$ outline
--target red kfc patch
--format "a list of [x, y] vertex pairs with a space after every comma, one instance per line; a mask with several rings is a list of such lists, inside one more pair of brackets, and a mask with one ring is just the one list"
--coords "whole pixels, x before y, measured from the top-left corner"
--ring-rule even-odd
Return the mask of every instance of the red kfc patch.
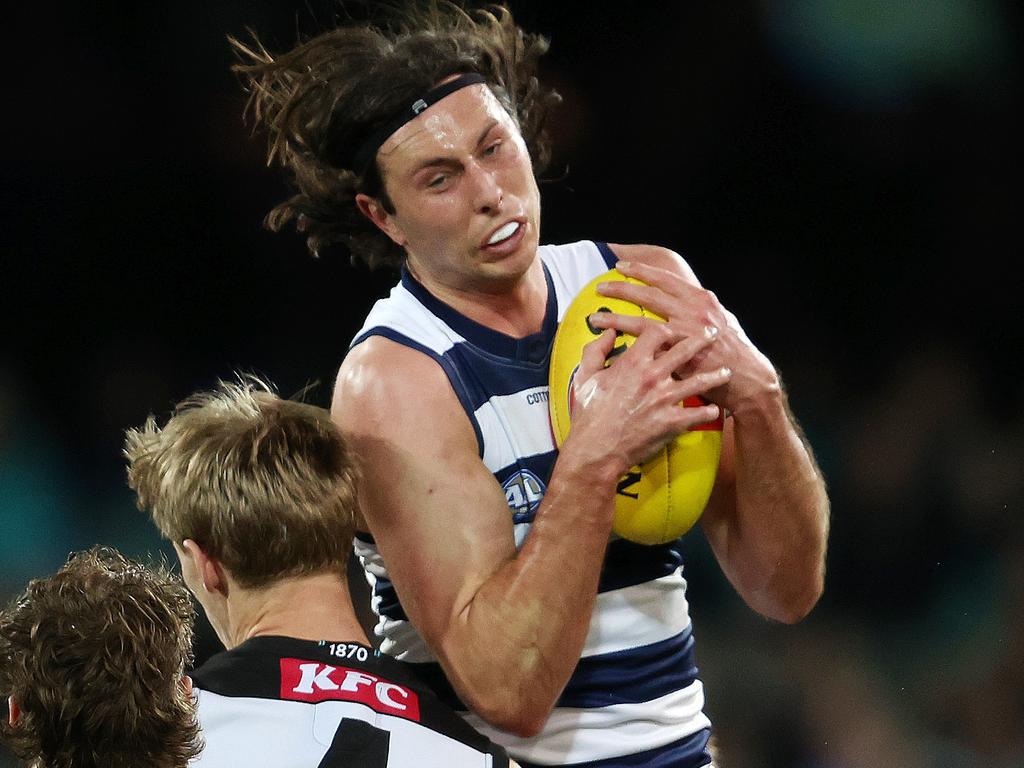
[[420, 720], [418, 695], [407, 687], [387, 681], [363, 670], [330, 665], [315, 661], [285, 658], [280, 660], [281, 678], [280, 699], [303, 701], [313, 703], [331, 700], [349, 701], [365, 705], [377, 712], [400, 717], [416, 722]]

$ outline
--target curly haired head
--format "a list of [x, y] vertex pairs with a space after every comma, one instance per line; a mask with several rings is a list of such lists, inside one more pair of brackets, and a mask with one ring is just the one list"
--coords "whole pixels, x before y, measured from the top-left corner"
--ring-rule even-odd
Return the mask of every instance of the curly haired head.
[[181, 681], [191, 661], [194, 609], [184, 585], [164, 568], [146, 568], [110, 548], [98, 547], [74, 555], [55, 575], [32, 581], [24, 593], [0, 613], [0, 692], [12, 696], [20, 711], [14, 727], [0, 721], [0, 736], [16, 755], [32, 764], [49, 768], [127, 768], [145, 766], [152, 768], [183, 768], [201, 749], [193, 699]]
[[225, 565], [242, 587], [261, 588], [280, 578], [330, 571], [344, 576], [353, 536], [357, 506], [355, 488], [356, 472], [346, 441], [324, 408], [278, 397], [267, 383], [245, 376], [239, 384], [222, 382], [216, 391], [196, 394], [182, 402], [162, 429], [151, 416], [142, 428], [127, 430], [125, 445], [129, 484], [137, 493], [139, 509], [148, 510], [161, 533], [177, 545], [190, 538]]
[[247, 112], [269, 138], [268, 164], [278, 162], [289, 171], [297, 193], [267, 214], [266, 225], [275, 231], [294, 220], [314, 256], [325, 246], [338, 243], [348, 248], [353, 261], [361, 260], [371, 268], [401, 266], [406, 253], [360, 213], [354, 201], [359, 192], [379, 199], [386, 210], [394, 212], [376, 161], [360, 176], [355, 169], [354, 155], [360, 144], [428, 90], [450, 75], [473, 72], [482, 75], [493, 93], [518, 124], [538, 175], [544, 170], [550, 155], [545, 123], [551, 107], [560, 101], [558, 94], [539, 85], [536, 74], [539, 59], [549, 47], [543, 36], [523, 33], [503, 4], [470, 10], [448, 0], [413, 0], [398, 4], [384, 4], [386, 18], [380, 23], [343, 27], [320, 34], [284, 54], [273, 56], [255, 37], [252, 45], [228, 38], [244, 63], [234, 66], [250, 94]]

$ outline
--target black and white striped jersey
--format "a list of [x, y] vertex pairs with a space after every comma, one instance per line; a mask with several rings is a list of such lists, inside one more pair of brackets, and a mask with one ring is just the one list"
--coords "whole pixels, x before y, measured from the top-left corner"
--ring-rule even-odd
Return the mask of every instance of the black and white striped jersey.
[[252, 638], [236, 648], [217, 654], [192, 673], [205, 749], [192, 765], [208, 768], [259, 766], [273, 768], [406, 768], [433, 766], [448, 768], [507, 768], [509, 761], [505, 751], [481, 735], [431, 693], [404, 665], [360, 643], [298, 640], [293, 638], [264, 636]]

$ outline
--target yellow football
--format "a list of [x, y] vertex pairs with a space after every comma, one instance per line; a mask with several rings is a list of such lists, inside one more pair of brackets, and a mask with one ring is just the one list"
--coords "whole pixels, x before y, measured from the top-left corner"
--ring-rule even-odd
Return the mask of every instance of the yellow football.
[[[632, 467], [620, 480], [617, 487], [613, 531], [621, 537], [641, 544], [654, 545], [674, 540], [690, 529], [701, 516], [709, 498], [718, 468], [723, 421], [719, 420], [694, 428], [676, 438], [643, 464]], [[588, 283], [569, 305], [557, 329], [552, 349], [549, 379], [549, 405], [556, 444], [560, 447], [569, 433], [572, 402], [572, 382], [580, 363], [584, 346], [599, 335], [601, 331], [588, 323], [591, 314], [600, 310], [626, 315], [664, 319], [630, 302], [597, 294], [598, 283], [619, 280], [640, 283], [612, 269]], [[621, 334], [609, 359], [620, 353], [636, 339], [631, 335]], [[685, 400], [680, 407], [700, 405], [703, 401], [698, 397]]]

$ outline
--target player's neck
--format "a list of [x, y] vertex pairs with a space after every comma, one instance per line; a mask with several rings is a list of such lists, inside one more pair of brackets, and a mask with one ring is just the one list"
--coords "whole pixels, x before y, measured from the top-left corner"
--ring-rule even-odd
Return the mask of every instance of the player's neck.
[[338, 574], [317, 574], [281, 580], [266, 588], [255, 590], [235, 590], [229, 602], [229, 629], [225, 644], [233, 648], [252, 637], [270, 635], [312, 640], [352, 641], [369, 644], [366, 635], [353, 610], [346, 582]]
[[541, 331], [547, 303], [547, 284], [540, 259], [536, 257], [525, 273], [517, 277], [465, 286], [450, 285], [435, 279], [430, 275], [410, 268], [414, 276], [429, 292], [464, 316], [495, 331], [518, 338]]

